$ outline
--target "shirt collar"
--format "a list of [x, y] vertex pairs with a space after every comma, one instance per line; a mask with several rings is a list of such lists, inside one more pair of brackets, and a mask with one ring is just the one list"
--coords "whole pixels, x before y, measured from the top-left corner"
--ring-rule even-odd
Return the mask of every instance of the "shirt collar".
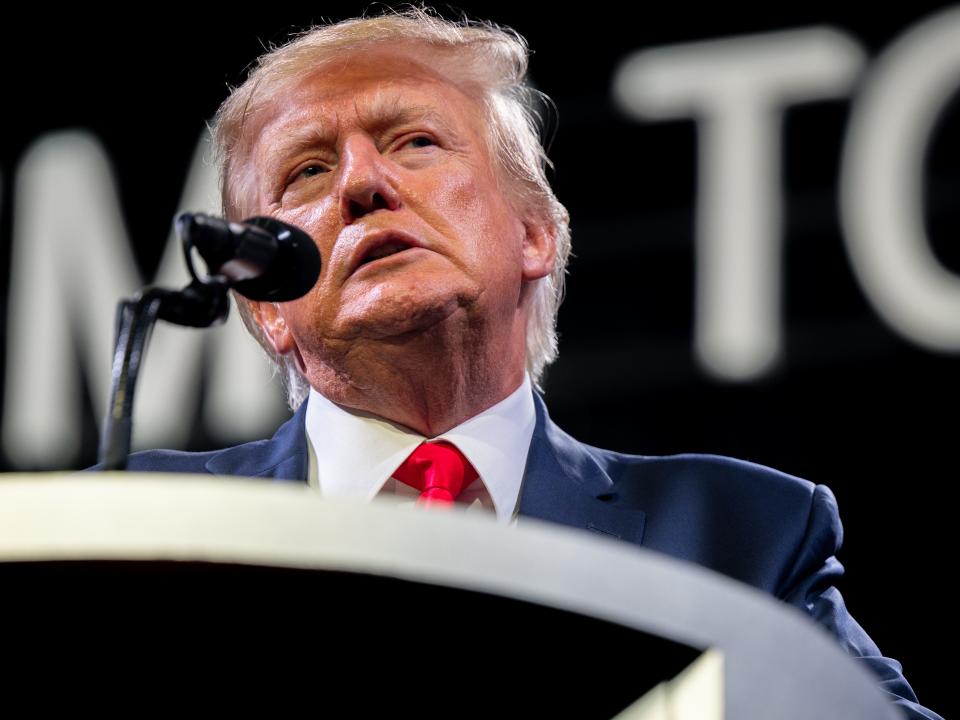
[[[330, 401], [311, 388], [306, 412], [305, 427], [311, 451], [309, 478], [316, 478], [322, 494], [368, 500], [376, 496], [394, 471], [418, 445], [428, 438], [409, 429], [370, 414], [347, 409]], [[507, 523], [514, 517], [536, 418], [530, 379], [526, 374], [523, 383], [506, 398], [456, 427], [430, 440], [446, 440], [456, 445], [476, 469], [493, 502], [499, 521]]]

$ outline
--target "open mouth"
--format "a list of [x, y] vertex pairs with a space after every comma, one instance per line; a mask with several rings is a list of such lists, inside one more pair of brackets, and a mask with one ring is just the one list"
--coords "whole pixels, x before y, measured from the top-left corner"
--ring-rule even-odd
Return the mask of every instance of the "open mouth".
[[415, 247], [415, 245], [409, 242], [395, 238], [391, 238], [385, 242], [372, 248], [363, 255], [357, 266], [358, 268], [373, 262], [399, 253]]

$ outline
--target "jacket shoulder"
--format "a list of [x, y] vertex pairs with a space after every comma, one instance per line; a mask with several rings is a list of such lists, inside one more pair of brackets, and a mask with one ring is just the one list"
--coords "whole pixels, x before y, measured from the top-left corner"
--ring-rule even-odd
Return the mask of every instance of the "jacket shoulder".
[[128, 460], [127, 471], [154, 472], [190, 473], [206, 474], [212, 471], [207, 467], [211, 460], [226, 453], [235, 454], [242, 457], [255, 457], [265, 451], [270, 440], [258, 440], [218, 450], [201, 452], [195, 452], [161, 449], [138, 452], [131, 455]]
[[691, 453], [662, 456], [631, 455], [587, 446], [587, 450], [608, 474], [611, 480], [626, 497], [636, 493], [648, 496], [679, 495], [693, 497], [709, 497], [713, 502], [733, 504], [732, 511], [744, 501], [765, 506], [768, 510], [798, 508], [807, 514], [817, 488], [822, 492], [830, 492], [826, 486], [819, 486], [807, 480], [755, 462], [720, 455]]
[[[133, 453], [128, 457], [126, 470], [133, 472], [147, 472], [213, 474], [207, 466], [210, 461], [224, 453], [237, 453], [242, 456], [261, 454], [266, 448], [267, 440], [259, 440], [227, 448], [210, 451], [196, 452], [165, 449], [146, 450]], [[103, 467], [99, 464], [87, 469], [91, 471], [100, 471]]]
[[656, 457], [627, 455], [593, 448], [589, 449], [609, 474], [617, 501], [648, 513], [644, 545], [712, 568], [782, 597], [795, 580], [795, 566], [814, 542], [821, 560], [837, 551], [843, 536], [834, 496], [828, 488], [760, 464], [729, 457], [706, 454], [684, 454]]
[[[304, 402], [293, 417], [284, 422], [271, 439], [257, 440], [214, 451], [194, 452], [171, 450], [152, 450], [134, 453], [128, 459], [127, 470], [137, 472], [206, 473], [217, 475], [232, 475], [254, 477], [267, 477], [278, 480], [306, 481], [307, 467], [307, 453], [304, 423], [306, 407]], [[99, 465], [90, 470], [100, 470]]]

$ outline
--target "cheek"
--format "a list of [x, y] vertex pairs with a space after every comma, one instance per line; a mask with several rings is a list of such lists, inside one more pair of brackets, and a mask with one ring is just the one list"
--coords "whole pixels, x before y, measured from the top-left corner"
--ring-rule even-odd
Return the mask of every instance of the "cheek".
[[521, 261], [524, 226], [518, 215], [506, 201], [495, 180], [490, 173], [472, 167], [456, 166], [456, 170], [445, 172], [431, 184], [422, 197], [426, 216], [434, 215], [439, 226], [444, 226], [449, 234], [461, 240], [464, 254], [479, 260], [493, 257], [512, 261], [518, 269]]
[[316, 286], [310, 293], [297, 300], [281, 304], [281, 313], [293, 340], [299, 348], [311, 346], [313, 338], [323, 335], [323, 330], [328, 323], [327, 313], [321, 303], [322, 295]]
[[276, 208], [272, 208], [272, 214], [279, 219], [297, 226], [311, 234], [317, 240], [317, 234], [325, 230], [329, 230], [336, 227], [336, 221], [335, 212], [337, 208], [336, 199], [332, 196], [326, 196], [306, 203], [290, 206], [282, 205]]

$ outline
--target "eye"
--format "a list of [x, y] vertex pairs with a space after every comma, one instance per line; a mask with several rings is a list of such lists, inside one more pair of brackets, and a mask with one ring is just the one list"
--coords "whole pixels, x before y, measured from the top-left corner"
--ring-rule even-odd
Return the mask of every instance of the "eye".
[[414, 148], [423, 148], [436, 145], [432, 138], [420, 135], [413, 138], [407, 142], [407, 145]]
[[327, 172], [326, 168], [322, 166], [318, 165], [311, 165], [302, 169], [298, 174], [298, 176], [307, 178], [311, 177]]

